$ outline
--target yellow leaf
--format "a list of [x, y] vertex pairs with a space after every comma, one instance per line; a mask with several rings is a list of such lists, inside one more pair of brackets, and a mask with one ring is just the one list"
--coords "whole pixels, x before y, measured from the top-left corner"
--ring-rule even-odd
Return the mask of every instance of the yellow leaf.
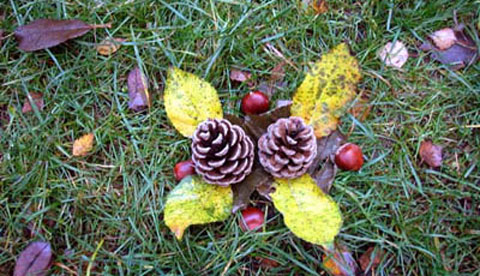
[[167, 115], [176, 129], [184, 136], [189, 137], [193, 134], [198, 124], [208, 119], [223, 118], [222, 107], [216, 90], [207, 82], [192, 74], [175, 67], [169, 69], [168, 76], [164, 93], [164, 99]]
[[285, 224], [295, 235], [304, 240], [317, 245], [327, 245], [332, 243], [340, 230], [342, 223], [341, 213], [338, 206], [329, 196], [322, 192], [310, 175], [306, 174], [301, 177], [294, 179], [276, 179], [274, 184], [275, 190], [271, 195], [274, 205], [283, 215]]
[[165, 223], [175, 235], [178, 239], [182, 239], [185, 229], [192, 225], [203, 224], [221, 221], [227, 219], [231, 212], [233, 205], [233, 193], [230, 187], [224, 187], [207, 183], [199, 176], [190, 176], [183, 179], [168, 195], [164, 212], [164, 217]]
[[88, 133], [80, 138], [75, 140], [73, 146], [73, 156], [84, 156], [92, 149], [93, 145], [94, 136], [93, 133]]
[[326, 54], [315, 64], [295, 93], [291, 110], [292, 116], [298, 116], [303, 118], [306, 122], [314, 127], [315, 134], [318, 138], [329, 135], [332, 131], [336, 129], [339, 119], [346, 111], [349, 103], [355, 96], [356, 87], [361, 78], [359, 66], [357, 60], [349, 54], [348, 48], [346, 44], [342, 43]]

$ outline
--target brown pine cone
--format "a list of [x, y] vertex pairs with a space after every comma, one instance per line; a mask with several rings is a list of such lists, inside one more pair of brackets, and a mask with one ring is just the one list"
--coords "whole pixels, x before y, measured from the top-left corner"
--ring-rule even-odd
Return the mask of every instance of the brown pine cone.
[[254, 160], [254, 145], [243, 129], [236, 125], [232, 125], [228, 120], [222, 119], [210, 119], [200, 123], [193, 135], [192, 148], [192, 157], [197, 173], [203, 176], [204, 180], [209, 183], [224, 186], [241, 182], [247, 175], [251, 173]]
[[307, 126], [300, 117], [281, 118], [269, 126], [266, 133], [261, 136], [258, 142], [258, 152], [260, 162], [264, 168], [276, 178], [296, 178], [304, 174], [312, 164], [317, 152], [317, 144], [312, 126]]

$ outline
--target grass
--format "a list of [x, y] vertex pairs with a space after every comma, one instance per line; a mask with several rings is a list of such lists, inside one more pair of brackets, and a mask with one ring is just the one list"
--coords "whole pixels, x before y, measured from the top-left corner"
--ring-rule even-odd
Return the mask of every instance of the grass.
[[[162, 101], [162, 91], [167, 67], [174, 65], [204, 77], [218, 89], [226, 112], [239, 112], [238, 100], [248, 89], [229, 80], [229, 70], [236, 67], [251, 71], [255, 80], [267, 79], [270, 71], [281, 59], [264, 49], [268, 41], [296, 65], [285, 67], [287, 86], [275, 95], [275, 99], [291, 98], [309, 64], [335, 45], [346, 40], [360, 62], [364, 76], [358, 91], [368, 96], [373, 110], [362, 123], [347, 113], [342, 119], [341, 131], [351, 134], [348, 140], [362, 145], [367, 162], [359, 173], [340, 172], [330, 193], [342, 208], [344, 224], [337, 241], [348, 247], [357, 259], [371, 245], [383, 249], [388, 254], [375, 272], [380, 275], [478, 275], [480, 258], [480, 131], [480, 64], [474, 64], [457, 72], [429, 60], [423, 52], [411, 58], [401, 70], [385, 69], [375, 52], [388, 41], [399, 39], [406, 43], [410, 52], [415, 53], [421, 40], [433, 31], [454, 24], [454, 10], [478, 44], [477, 25], [480, 12], [479, 2], [471, 0], [403, 1], [372, 0], [358, 1], [330, 1], [330, 12], [317, 16], [305, 14], [291, 1], [153, 1], [63, 1], [10, 1], [0, 4], [5, 16], [0, 26], [10, 34], [17, 26], [39, 18], [79, 19], [96, 24], [112, 22], [112, 29], [98, 29], [80, 38], [50, 50], [27, 54], [18, 50], [12, 36], [3, 41], [0, 51], [0, 104], [3, 110], [0, 132], [0, 274], [9, 276], [20, 251], [32, 240], [49, 240], [56, 252], [52, 275], [86, 274], [94, 252], [98, 251], [90, 271], [91, 275], [304, 275], [325, 274], [321, 264], [322, 249], [302, 241], [290, 233], [271, 204], [257, 203], [270, 212], [264, 233], [242, 233], [237, 223], [238, 215], [233, 215], [225, 222], [189, 228], [182, 242], [176, 241], [164, 224], [162, 216], [166, 195], [176, 184], [172, 172], [174, 164], [189, 157], [189, 140], [181, 136], [167, 120]], [[127, 110], [126, 74], [136, 65], [141, 66], [149, 76], [154, 103], [150, 113], [136, 114]], [[422, 164], [418, 154], [420, 142], [427, 138], [444, 147], [444, 164], [439, 170], [433, 170]], [[95, 132], [95, 149], [85, 158], [72, 158], [70, 150], [75, 139], [88, 132]], [[110, 57], [99, 56], [94, 44], [109, 36], [129, 39], [119, 51]], [[22, 104], [30, 92], [44, 93], [45, 110], [21, 114]], [[259, 267], [255, 258], [264, 256], [276, 260], [281, 266], [268, 269]]]

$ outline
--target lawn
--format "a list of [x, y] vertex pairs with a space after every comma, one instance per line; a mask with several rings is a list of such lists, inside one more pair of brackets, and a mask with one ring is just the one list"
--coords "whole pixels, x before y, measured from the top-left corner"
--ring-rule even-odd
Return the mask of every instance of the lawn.
[[[11, 275], [18, 255], [32, 240], [50, 241], [55, 253], [51, 275], [213, 275], [326, 275], [322, 265], [323, 250], [294, 236], [283, 223], [282, 216], [266, 201], [256, 196], [255, 204], [268, 211], [268, 218], [264, 231], [243, 233], [238, 226], [238, 213], [223, 222], [188, 228], [182, 241], [177, 241], [162, 219], [166, 196], [177, 184], [172, 172], [175, 163], [190, 158], [190, 140], [179, 134], [167, 119], [162, 98], [167, 69], [173, 65], [206, 79], [218, 90], [225, 112], [240, 113], [240, 98], [248, 91], [247, 84], [230, 81], [229, 74], [233, 68], [251, 71], [254, 82], [268, 79], [274, 66], [283, 60], [266, 48], [267, 43], [278, 49], [292, 64], [285, 66], [287, 84], [274, 95], [273, 100], [290, 98], [303, 79], [309, 65], [340, 42], [347, 42], [360, 64], [363, 77], [357, 92], [368, 98], [372, 110], [362, 122], [349, 114], [343, 115], [340, 130], [349, 136], [348, 140], [362, 146], [366, 162], [360, 172], [339, 172], [330, 194], [340, 206], [344, 222], [336, 241], [349, 249], [357, 259], [372, 245], [388, 253], [375, 271], [376, 275], [480, 275], [480, 64], [474, 64], [457, 71], [428, 59], [418, 48], [427, 35], [438, 29], [454, 26], [454, 13], [479, 46], [480, 2], [472, 0], [398, 1], [391, 0], [329, 1], [329, 12], [319, 15], [305, 13], [293, 1], [195, 0], [176, 1], [158, 0], [121, 1], [105, 0], [85, 1], [45, 0], [41, 1], [7, 0], [0, 2], [0, 26], [8, 35], [0, 47], [0, 275]], [[16, 27], [40, 18], [80, 19], [92, 24], [112, 23], [112, 28], [95, 30], [82, 37], [51, 49], [30, 53], [20, 51], [11, 33]], [[127, 73], [138, 64], [148, 76], [153, 102], [150, 112], [136, 113], [128, 109]], [[411, 56], [401, 70], [385, 67], [376, 52], [388, 42], [398, 39], [406, 44]], [[418, 156], [420, 144], [426, 138], [444, 147], [443, 165], [437, 169], [430, 169]], [[72, 145], [74, 140], [89, 132], [95, 135], [95, 148], [85, 157], [72, 157]], [[105, 57], [96, 52], [95, 45], [106, 37], [119, 37], [127, 40], [115, 54]], [[43, 93], [45, 108], [24, 114], [21, 110], [28, 93]], [[279, 263], [277, 267], [259, 266], [259, 257], [267, 257]]]

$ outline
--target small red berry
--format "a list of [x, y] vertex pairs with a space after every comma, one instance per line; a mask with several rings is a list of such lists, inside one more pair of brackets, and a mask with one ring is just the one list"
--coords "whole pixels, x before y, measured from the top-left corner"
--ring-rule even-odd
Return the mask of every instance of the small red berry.
[[183, 161], [176, 164], [174, 168], [174, 174], [177, 181], [183, 180], [182, 179], [187, 176], [195, 174], [195, 167], [193, 162], [190, 158], [189, 160]]
[[250, 92], [243, 97], [241, 107], [242, 111], [246, 114], [260, 114], [265, 112], [268, 111], [269, 107], [269, 100], [267, 96], [263, 93], [260, 91], [253, 91], [255, 92]]
[[343, 170], [358, 171], [362, 167], [363, 163], [363, 156], [361, 148], [357, 144], [348, 143], [343, 145], [336, 151], [335, 158], [335, 162], [337, 166]]
[[259, 228], [263, 225], [264, 221], [264, 212], [258, 208], [252, 207], [245, 208], [247, 209], [241, 211], [242, 217], [241, 216], [240, 226], [243, 231], [253, 230]]

